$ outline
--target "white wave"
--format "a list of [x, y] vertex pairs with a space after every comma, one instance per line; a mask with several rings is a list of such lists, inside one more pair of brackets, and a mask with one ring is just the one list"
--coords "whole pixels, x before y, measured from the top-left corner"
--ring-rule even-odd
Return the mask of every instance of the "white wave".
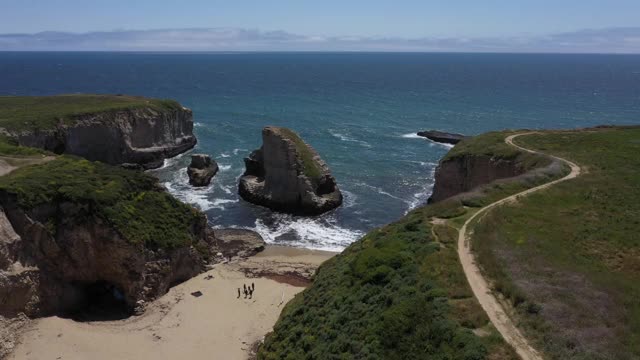
[[222, 171], [226, 171], [231, 169], [232, 167], [232, 165], [219, 165], [219, 169]]
[[429, 178], [426, 182], [427, 184], [422, 190], [413, 195], [413, 198], [409, 201], [408, 208], [405, 212], [405, 214], [416, 208], [421, 205], [426, 204], [427, 201], [432, 192], [434, 184], [435, 166], [431, 171]]
[[[275, 224], [268, 225], [261, 219], [257, 219], [253, 230], [257, 232], [264, 238], [267, 243], [276, 244], [288, 243], [292, 245], [312, 249], [331, 251], [340, 251], [363, 235], [361, 231], [347, 229], [336, 225], [331, 219], [323, 218], [314, 218], [294, 217], [290, 215], [282, 214], [275, 214]], [[282, 237], [288, 234], [292, 234], [291, 239], [283, 239]]]
[[205, 124], [197, 122], [195, 122], [194, 125], [194, 127], [204, 127], [205, 125]]
[[424, 139], [424, 138], [418, 135], [416, 134], [418, 133], [407, 133], [409, 134], [404, 134], [400, 136], [404, 138], [419, 139]]
[[381, 188], [377, 187], [364, 183], [356, 183], [356, 185], [368, 188], [373, 190], [382, 195], [384, 195], [395, 199], [403, 202], [407, 202], [407, 200], [401, 198], [385, 191]]
[[450, 144], [438, 142], [433, 141], [429, 139], [426, 139], [429, 141], [429, 145], [432, 147], [436, 147], [438, 146], [443, 147], [449, 149], [453, 148], [455, 146], [452, 144]]
[[337, 132], [329, 128], [328, 132], [333, 136], [343, 141], [348, 142], [352, 142], [357, 143], [365, 147], [371, 147], [371, 145], [365, 141], [359, 140], [349, 136]]
[[219, 183], [219, 188], [227, 194], [233, 194], [233, 188], [231, 186], [227, 186], [220, 184]]
[[246, 149], [237, 148], [233, 150], [233, 154], [236, 155], [238, 155], [240, 151], [249, 151]]
[[232, 155], [230, 155], [226, 153], [222, 153], [218, 156], [222, 158], [227, 158], [231, 156]]
[[348, 208], [352, 207], [356, 204], [357, 196], [357, 195], [349, 191], [342, 189], [341, 191], [343, 195], [343, 201], [342, 208]]

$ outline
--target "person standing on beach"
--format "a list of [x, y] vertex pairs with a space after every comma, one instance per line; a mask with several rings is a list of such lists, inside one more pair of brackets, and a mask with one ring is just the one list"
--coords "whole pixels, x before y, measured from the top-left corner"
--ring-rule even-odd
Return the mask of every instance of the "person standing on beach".
[[248, 292], [245, 286], [244, 293], [245, 296], [243, 297], [246, 299], [248, 295]]
[[247, 288], [246, 284], [243, 284], [244, 292], [246, 293], [247, 292]]
[[238, 294], [237, 298], [240, 298], [241, 294], [241, 292], [240, 288], [237, 288], [238, 292]]
[[255, 291], [255, 286], [253, 282], [252, 281], [251, 286], [252, 292]]
[[249, 288], [249, 299], [252, 299], [253, 291], [253, 290], [250, 286]]

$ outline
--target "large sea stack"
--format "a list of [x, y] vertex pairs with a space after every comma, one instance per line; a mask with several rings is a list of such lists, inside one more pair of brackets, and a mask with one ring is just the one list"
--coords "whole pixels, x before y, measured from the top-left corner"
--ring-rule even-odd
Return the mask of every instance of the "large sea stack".
[[301, 215], [317, 215], [333, 209], [341, 205], [342, 201], [342, 195], [328, 167], [312, 147], [303, 141], [298, 134], [288, 128], [272, 127], [265, 127], [262, 132], [263, 144], [261, 148], [252, 152], [249, 157], [245, 158], [246, 170], [239, 183], [239, 194], [247, 201], [270, 208], [277, 211]]

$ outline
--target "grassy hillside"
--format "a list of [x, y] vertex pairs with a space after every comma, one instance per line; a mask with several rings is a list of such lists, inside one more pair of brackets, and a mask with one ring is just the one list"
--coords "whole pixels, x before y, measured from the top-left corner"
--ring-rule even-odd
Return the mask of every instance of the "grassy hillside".
[[610, 128], [567, 132], [551, 132], [538, 135], [529, 135], [516, 139], [516, 144], [565, 157], [579, 164], [584, 169], [581, 176], [522, 199], [516, 204], [493, 210], [476, 225], [473, 245], [484, 271], [494, 280], [496, 290], [504, 294], [516, 307], [521, 326], [536, 348], [542, 350], [551, 359], [640, 359], [640, 216], [640, 128]]
[[[41, 205], [68, 202], [86, 206], [86, 213], [77, 216], [99, 216], [115, 227], [125, 238], [134, 243], [140, 243], [151, 248], [169, 248], [190, 245], [195, 240], [191, 228], [200, 221], [200, 213], [177, 200], [160, 188], [155, 178], [144, 173], [71, 157], [64, 156], [40, 165], [20, 168], [5, 176], [0, 178], [0, 191], [14, 195], [22, 208], [29, 210]], [[56, 232], [56, 218], [51, 218], [47, 222], [51, 232]]]
[[0, 96], [0, 128], [4, 128], [10, 131], [15, 131], [35, 129], [50, 129], [61, 123], [71, 124], [77, 116], [101, 112], [143, 108], [148, 107], [160, 111], [176, 109], [180, 108], [179, 104], [172, 100], [153, 99], [131, 96], [109, 95], [88, 95], [82, 95], [34, 96]]
[[[456, 248], [457, 228], [478, 209], [488, 203], [565, 174], [561, 171], [554, 174], [540, 173], [536, 176], [491, 185], [473, 193], [471, 197], [460, 197], [415, 210], [397, 222], [374, 231], [352, 245], [342, 253], [321, 266], [311, 286], [299, 295], [286, 306], [272, 334], [267, 337], [258, 354], [259, 359], [510, 359], [517, 357], [492, 326], [471, 292], [458, 259]], [[467, 141], [458, 155], [476, 148], [491, 156], [504, 156], [506, 150], [502, 145], [507, 132], [477, 137], [482, 146]], [[532, 164], [543, 166], [549, 163], [548, 159], [531, 155]], [[529, 156], [515, 150], [512, 156]]]

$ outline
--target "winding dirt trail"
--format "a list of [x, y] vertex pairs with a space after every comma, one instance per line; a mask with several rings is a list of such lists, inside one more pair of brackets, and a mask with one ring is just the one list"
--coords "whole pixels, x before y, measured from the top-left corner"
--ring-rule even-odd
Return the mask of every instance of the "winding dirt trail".
[[579, 166], [572, 162], [562, 158], [545, 154], [521, 147], [513, 143], [513, 139], [523, 135], [532, 134], [532, 132], [509, 135], [504, 141], [509, 145], [530, 153], [545, 155], [565, 163], [570, 166], [571, 172], [564, 177], [529, 189], [502, 199], [483, 207], [466, 221], [459, 231], [458, 246], [458, 253], [465, 274], [475, 296], [487, 314], [491, 322], [504, 338], [514, 349], [523, 360], [543, 360], [542, 356], [533, 348], [529, 344], [492, 292], [487, 281], [482, 275], [470, 247], [470, 234], [467, 227], [473, 220], [497, 206], [514, 201], [521, 197], [547, 188], [555, 184], [575, 178], [580, 174], [581, 170]]

